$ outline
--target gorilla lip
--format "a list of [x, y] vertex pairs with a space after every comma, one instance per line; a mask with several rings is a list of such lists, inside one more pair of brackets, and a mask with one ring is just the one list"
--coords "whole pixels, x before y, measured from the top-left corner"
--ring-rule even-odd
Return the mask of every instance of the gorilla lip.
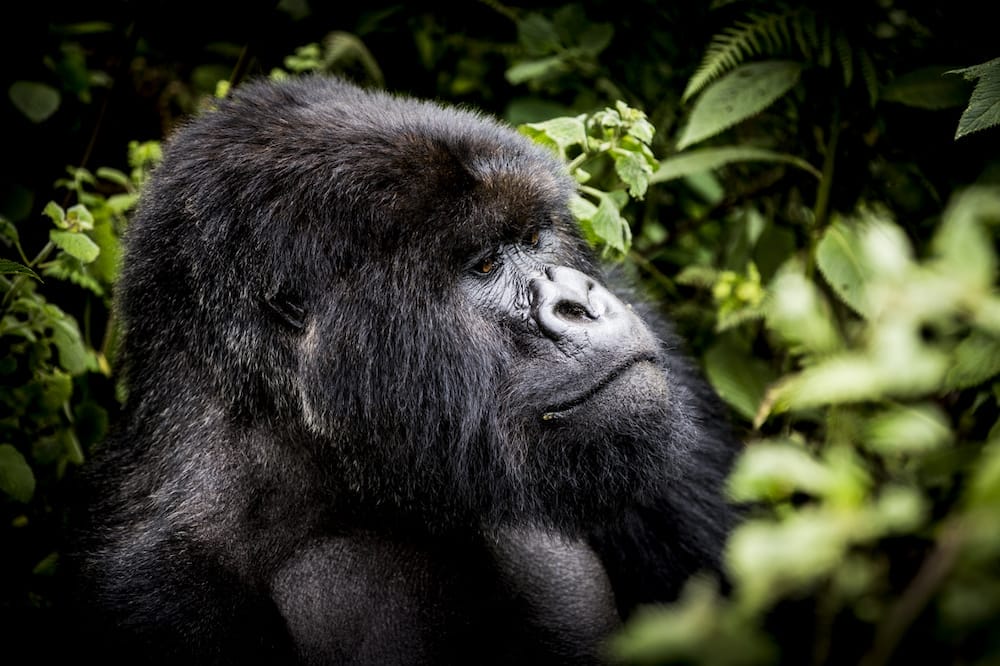
[[652, 356], [639, 356], [630, 359], [610, 372], [602, 379], [593, 385], [586, 391], [566, 401], [552, 405], [543, 410], [541, 417], [543, 421], [547, 421], [559, 419], [567, 412], [577, 407], [591, 399], [609, 385], [640, 363], [645, 362], [656, 362]]

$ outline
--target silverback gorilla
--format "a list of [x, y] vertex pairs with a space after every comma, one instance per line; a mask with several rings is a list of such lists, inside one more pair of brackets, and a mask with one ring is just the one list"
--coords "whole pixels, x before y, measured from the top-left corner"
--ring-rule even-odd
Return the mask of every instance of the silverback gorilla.
[[602, 642], [640, 603], [671, 599], [691, 573], [718, 568], [720, 550], [734, 517], [720, 490], [736, 447], [719, 402], [685, 358], [669, 326], [627, 288], [607, 279], [575, 228], [566, 203], [574, 187], [560, 161], [508, 127], [475, 113], [314, 77], [247, 84], [174, 134], [128, 230], [118, 299], [127, 400], [123, 421], [92, 463], [88, 520], [79, 530], [80, 618], [98, 655], [131, 663], [241, 663], [376, 664], [591, 663], [607, 658]]

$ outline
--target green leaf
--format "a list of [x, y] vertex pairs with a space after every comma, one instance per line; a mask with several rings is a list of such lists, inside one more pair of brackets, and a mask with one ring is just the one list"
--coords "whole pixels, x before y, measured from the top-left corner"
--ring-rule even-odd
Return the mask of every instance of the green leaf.
[[752, 420], [756, 414], [759, 406], [763, 399], [768, 385], [775, 379], [775, 375], [768, 364], [731, 344], [726, 343], [724, 339], [711, 347], [706, 353], [704, 358], [706, 375], [720, 397], [746, 419]]
[[69, 375], [77, 376], [86, 372], [90, 366], [90, 357], [81, 335], [76, 321], [66, 315], [61, 318], [51, 320], [52, 329], [51, 342], [58, 349], [60, 365]]
[[100, 252], [99, 246], [85, 234], [77, 232], [50, 230], [50, 240], [58, 247], [73, 257], [85, 263], [91, 262], [97, 258]]
[[966, 80], [978, 80], [973, 90], [969, 103], [960, 120], [955, 136], [956, 140], [968, 134], [1000, 124], [1000, 57], [982, 64], [958, 70], [954, 70], [950, 73], [962, 74]]
[[910, 406], [895, 406], [874, 416], [867, 422], [864, 436], [865, 444], [869, 449], [882, 455], [913, 455], [935, 450], [948, 443], [953, 437], [947, 418], [940, 408], [932, 404]]
[[796, 61], [772, 61], [746, 63], [733, 70], [707, 88], [695, 104], [687, 124], [677, 144], [678, 150], [715, 135], [763, 110], [787, 92], [798, 82], [802, 67]]
[[20, 263], [5, 259], [0, 259], [0, 274], [17, 274], [29, 276], [41, 282], [41, 278], [32, 270], [28, 267]]
[[648, 187], [649, 178], [653, 171], [646, 156], [641, 152], [614, 148], [609, 151], [613, 158], [616, 172], [621, 179], [628, 187], [629, 194], [636, 199], [642, 199]]
[[816, 249], [816, 258], [817, 266], [827, 283], [842, 301], [863, 316], [870, 316], [870, 306], [866, 298], [865, 289], [871, 277], [871, 273], [867, 266], [864, 248], [861, 237], [856, 227], [837, 221], [826, 229]]
[[35, 123], [41, 123], [50, 117], [59, 108], [61, 97], [58, 90], [46, 84], [28, 81], [17, 81], [8, 88], [8, 95], [15, 107], [30, 120]]
[[943, 76], [949, 72], [944, 66], [934, 66], [915, 70], [897, 77], [887, 84], [881, 94], [881, 99], [923, 109], [935, 110], [956, 107], [965, 104], [969, 96], [969, 84], [952, 77]]
[[953, 361], [944, 380], [946, 388], [955, 390], [967, 388], [984, 383], [1000, 374], [1000, 339], [979, 331], [973, 331], [970, 335], [956, 346], [953, 353]]
[[541, 55], [557, 51], [560, 47], [560, 40], [553, 24], [541, 14], [535, 13], [529, 13], [524, 19], [517, 22], [517, 28], [518, 40], [524, 47], [527, 53], [531, 55]]
[[744, 146], [724, 146], [698, 149], [672, 156], [661, 161], [659, 169], [651, 176], [650, 183], [657, 183], [679, 178], [695, 173], [719, 168], [733, 162], [760, 161], [786, 163], [807, 171], [819, 179], [822, 173], [806, 161], [796, 156], [760, 148]]
[[987, 228], [987, 222], [1000, 222], [1000, 191], [986, 187], [978, 187], [965, 190], [953, 197], [945, 211], [941, 223], [932, 240], [932, 247], [941, 265], [942, 272], [955, 276], [964, 281], [970, 289], [989, 290], [995, 280], [997, 268], [997, 259], [994, 249], [994, 236]]
[[587, 139], [585, 120], [585, 114], [574, 117], [561, 117], [538, 123], [530, 123], [522, 125], [517, 129], [537, 142], [550, 146], [565, 157], [566, 149], [575, 145], [586, 145]]
[[825, 355], [840, 350], [843, 345], [842, 337], [834, 321], [827, 301], [815, 284], [801, 273], [801, 268], [793, 262], [780, 270], [769, 287], [769, 295], [765, 305], [765, 319], [767, 327], [778, 334], [790, 347], [794, 353]]
[[61, 229], [66, 229], [70, 226], [66, 220], [66, 211], [59, 205], [53, 201], [49, 201], [44, 208], [42, 213], [51, 219], [56, 226]]
[[801, 491], [820, 497], [828, 493], [835, 481], [830, 469], [801, 446], [792, 443], [774, 442], [757, 442], [747, 447], [739, 457], [728, 480], [728, 491], [731, 497], [738, 501], [778, 501], [790, 498], [794, 494]]
[[543, 78], [549, 75], [560, 71], [565, 68], [563, 56], [557, 55], [534, 60], [518, 63], [509, 68], [506, 72], [505, 76], [509, 83], [516, 85], [535, 79]]
[[33, 472], [22, 454], [10, 444], [0, 444], [0, 490], [19, 502], [26, 503], [30, 501], [34, 493], [36, 483]]

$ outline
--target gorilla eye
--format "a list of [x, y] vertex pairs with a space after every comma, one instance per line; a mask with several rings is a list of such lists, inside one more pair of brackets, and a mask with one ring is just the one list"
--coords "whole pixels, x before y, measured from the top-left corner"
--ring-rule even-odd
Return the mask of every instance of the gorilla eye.
[[495, 256], [491, 256], [484, 259], [477, 265], [476, 269], [478, 273], [485, 275], [490, 273], [497, 267], [498, 263]]
[[525, 244], [531, 247], [537, 247], [540, 239], [540, 233], [538, 229], [534, 229], [528, 233], [524, 240]]

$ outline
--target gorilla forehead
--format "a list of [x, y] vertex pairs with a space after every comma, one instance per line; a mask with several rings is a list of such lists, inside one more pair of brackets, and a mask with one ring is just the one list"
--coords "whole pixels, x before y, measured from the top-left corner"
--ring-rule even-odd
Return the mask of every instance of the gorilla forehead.
[[314, 226], [345, 237], [347, 247], [364, 249], [368, 256], [418, 248], [426, 252], [462, 253], [521, 234], [527, 228], [546, 223], [558, 211], [564, 210], [572, 185], [556, 157], [506, 126], [478, 113], [376, 91], [365, 91], [335, 79], [307, 77], [278, 85], [268, 82], [251, 83], [180, 133], [173, 143], [175, 159], [191, 161], [190, 183], [197, 183], [196, 198], [208, 191], [229, 193], [232, 214], [273, 224]]

